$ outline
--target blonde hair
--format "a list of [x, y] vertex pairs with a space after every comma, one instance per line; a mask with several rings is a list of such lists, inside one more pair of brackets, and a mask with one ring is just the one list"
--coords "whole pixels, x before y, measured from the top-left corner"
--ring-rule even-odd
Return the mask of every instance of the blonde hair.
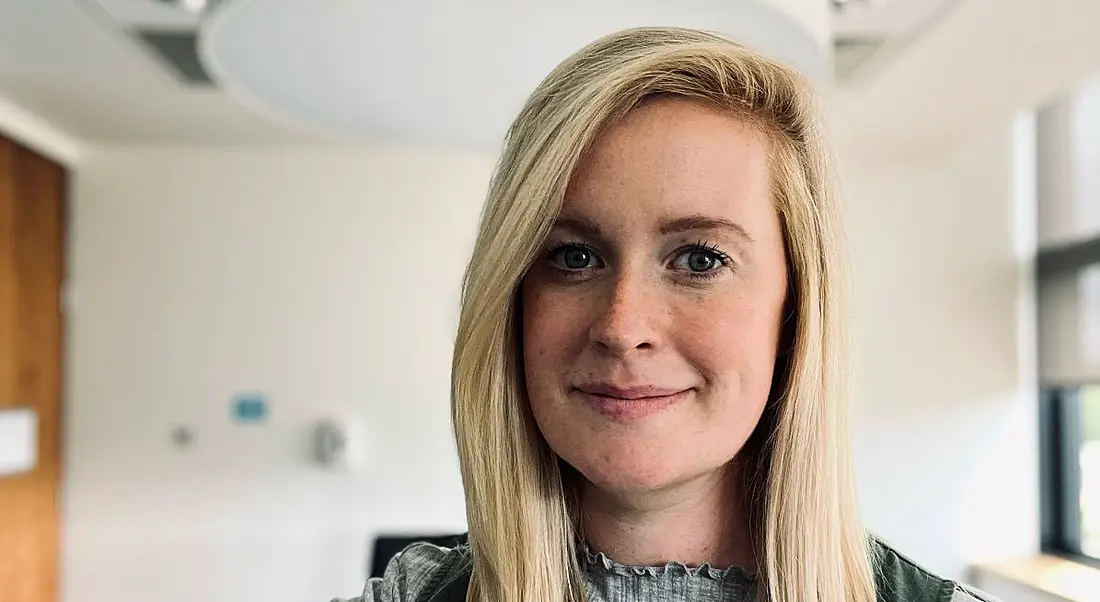
[[576, 551], [575, 499], [557, 458], [539, 432], [528, 405], [523, 377], [517, 289], [558, 215], [572, 172], [597, 135], [644, 100], [658, 95], [690, 98], [760, 127], [771, 140], [775, 206], [783, 226], [789, 270], [789, 312], [772, 395], [760, 424], [742, 451], [746, 501], [757, 554], [761, 599], [773, 602], [872, 602], [875, 592], [869, 541], [859, 520], [849, 445], [846, 324], [847, 280], [837, 187], [816, 96], [799, 73], [715, 34], [675, 28], [640, 28], [613, 34], [591, 44], [563, 62], [538, 86], [512, 125], [490, 187], [473, 256], [467, 270], [452, 371], [452, 411], [465, 491], [473, 567], [468, 601], [582, 602], [585, 593]]

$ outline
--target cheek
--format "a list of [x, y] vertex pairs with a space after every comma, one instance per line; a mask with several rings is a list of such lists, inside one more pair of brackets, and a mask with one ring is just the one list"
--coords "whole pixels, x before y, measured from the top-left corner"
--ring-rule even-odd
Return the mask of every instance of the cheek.
[[584, 338], [578, 330], [578, 307], [575, 299], [563, 299], [563, 294], [550, 292], [536, 282], [525, 282], [521, 289], [521, 321], [523, 332], [523, 367], [528, 403], [540, 432], [554, 450], [570, 449], [583, 443], [583, 436], [570, 425], [562, 389], [563, 375], [571, 368], [578, 353], [583, 350]]
[[763, 405], [770, 389], [778, 342], [783, 299], [781, 294], [756, 295], [735, 294], [702, 301], [685, 310], [677, 321], [678, 348], [685, 357], [701, 374], [705, 381], [724, 397], [744, 400], [749, 405]]
[[525, 281], [521, 289], [521, 321], [523, 332], [523, 353], [524, 367], [532, 397], [533, 404], [542, 396], [536, 394], [544, 381], [561, 367], [568, 351], [576, 338], [576, 309], [573, 304], [549, 294], [537, 284]]

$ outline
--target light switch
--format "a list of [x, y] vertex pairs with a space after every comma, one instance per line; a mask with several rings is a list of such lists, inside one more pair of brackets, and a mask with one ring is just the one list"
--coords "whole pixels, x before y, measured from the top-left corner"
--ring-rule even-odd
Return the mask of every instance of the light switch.
[[33, 470], [37, 463], [37, 449], [38, 441], [37, 432], [38, 422], [36, 413], [32, 409], [22, 408], [0, 408], [0, 477], [18, 474]]

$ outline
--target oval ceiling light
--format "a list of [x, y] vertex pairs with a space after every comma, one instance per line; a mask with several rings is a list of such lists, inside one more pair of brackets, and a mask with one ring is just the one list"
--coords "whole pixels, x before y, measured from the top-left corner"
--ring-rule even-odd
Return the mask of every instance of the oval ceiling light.
[[347, 139], [380, 139], [467, 149], [496, 150], [509, 124], [530, 92], [556, 64], [586, 44], [606, 34], [631, 27], [653, 25], [694, 27], [719, 32], [798, 68], [812, 78], [822, 80], [827, 72], [828, 4], [822, 0], [593, 0], [421, 0], [413, 3], [406, 0], [225, 0], [218, 5], [200, 29], [199, 48], [204, 65], [225, 92], [263, 113]]

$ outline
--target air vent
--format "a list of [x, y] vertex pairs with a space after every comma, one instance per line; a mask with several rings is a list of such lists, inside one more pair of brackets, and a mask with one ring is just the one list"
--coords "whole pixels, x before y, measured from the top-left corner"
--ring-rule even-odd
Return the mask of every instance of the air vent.
[[195, 33], [179, 31], [168, 32], [162, 31], [139, 31], [137, 35], [167, 66], [180, 81], [186, 84], [196, 86], [212, 86], [214, 82], [202, 65], [197, 53], [197, 42]]
[[831, 6], [834, 13], [841, 13], [854, 7], [861, 8], [865, 8], [869, 5], [879, 3], [872, 0], [831, 0]]
[[868, 37], [843, 37], [836, 40], [834, 46], [834, 73], [837, 80], [844, 81], [849, 79], [853, 76], [875, 56], [884, 46], [885, 40], [879, 37], [866, 36]]

